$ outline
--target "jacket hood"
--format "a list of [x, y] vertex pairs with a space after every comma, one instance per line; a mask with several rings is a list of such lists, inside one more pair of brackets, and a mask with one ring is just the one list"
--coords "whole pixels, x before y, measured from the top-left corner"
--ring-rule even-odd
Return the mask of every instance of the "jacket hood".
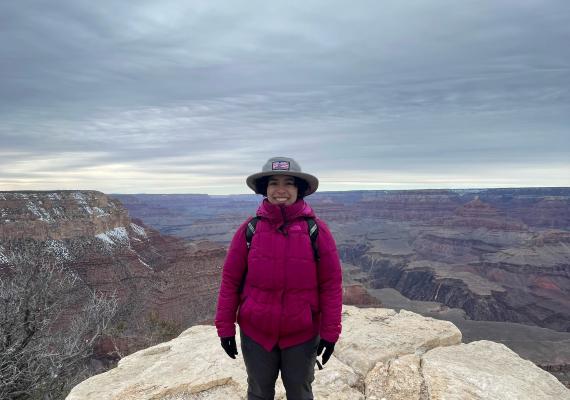
[[290, 205], [278, 205], [270, 203], [267, 199], [264, 199], [257, 211], [257, 216], [268, 219], [273, 224], [281, 224], [290, 222], [300, 217], [308, 217], [315, 218], [315, 214], [309, 204], [302, 199], [299, 199], [294, 203]]

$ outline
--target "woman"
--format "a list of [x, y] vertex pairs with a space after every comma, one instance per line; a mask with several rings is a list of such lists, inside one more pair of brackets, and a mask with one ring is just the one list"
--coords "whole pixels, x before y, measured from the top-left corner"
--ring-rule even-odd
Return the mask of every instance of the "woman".
[[[268, 160], [260, 172], [247, 177], [246, 184], [257, 193], [265, 197], [257, 212], [257, 220], [249, 249], [246, 234], [250, 220], [243, 223], [234, 235], [224, 264], [215, 322], [222, 347], [232, 359], [237, 355], [235, 321], [240, 325], [241, 346], [248, 375], [248, 399], [274, 399], [276, 379], [280, 371], [288, 400], [313, 399], [311, 384], [314, 379], [314, 367], [317, 356], [324, 350], [322, 360], [324, 365], [331, 356], [341, 331], [342, 285], [341, 267], [334, 240], [327, 226], [317, 218], [303, 198], [317, 191], [318, 178], [301, 171], [299, 164], [291, 158], [275, 157]], [[311, 221], [316, 222], [317, 237], [308, 235]]]

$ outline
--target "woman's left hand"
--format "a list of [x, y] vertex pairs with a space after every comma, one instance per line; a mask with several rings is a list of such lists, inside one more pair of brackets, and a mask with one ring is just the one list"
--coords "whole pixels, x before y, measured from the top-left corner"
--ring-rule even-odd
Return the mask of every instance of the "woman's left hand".
[[335, 344], [335, 343], [327, 341], [324, 339], [320, 339], [320, 341], [317, 350], [317, 355], [320, 355], [324, 348], [324, 350], [325, 350], [322, 357], [322, 364], [324, 365], [328, 361], [334, 350]]

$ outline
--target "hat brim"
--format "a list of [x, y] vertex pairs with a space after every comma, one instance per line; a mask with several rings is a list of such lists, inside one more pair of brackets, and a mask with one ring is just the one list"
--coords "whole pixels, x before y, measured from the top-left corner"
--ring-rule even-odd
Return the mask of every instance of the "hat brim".
[[317, 190], [319, 183], [318, 179], [314, 176], [306, 173], [289, 171], [268, 171], [256, 173], [247, 177], [246, 182], [247, 186], [251, 189], [258, 194], [262, 193], [257, 192], [255, 183], [259, 179], [263, 177], [277, 175], [286, 175], [296, 177], [301, 179], [307, 182], [308, 187], [303, 196], [307, 196], [313, 193]]

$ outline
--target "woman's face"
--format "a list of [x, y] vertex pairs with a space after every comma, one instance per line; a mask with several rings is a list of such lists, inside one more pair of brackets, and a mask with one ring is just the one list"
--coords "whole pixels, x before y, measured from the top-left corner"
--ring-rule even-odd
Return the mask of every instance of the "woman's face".
[[292, 205], [297, 199], [298, 193], [298, 189], [295, 185], [295, 181], [292, 176], [284, 175], [273, 175], [268, 179], [267, 194], [267, 199], [272, 204], [277, 204]]

